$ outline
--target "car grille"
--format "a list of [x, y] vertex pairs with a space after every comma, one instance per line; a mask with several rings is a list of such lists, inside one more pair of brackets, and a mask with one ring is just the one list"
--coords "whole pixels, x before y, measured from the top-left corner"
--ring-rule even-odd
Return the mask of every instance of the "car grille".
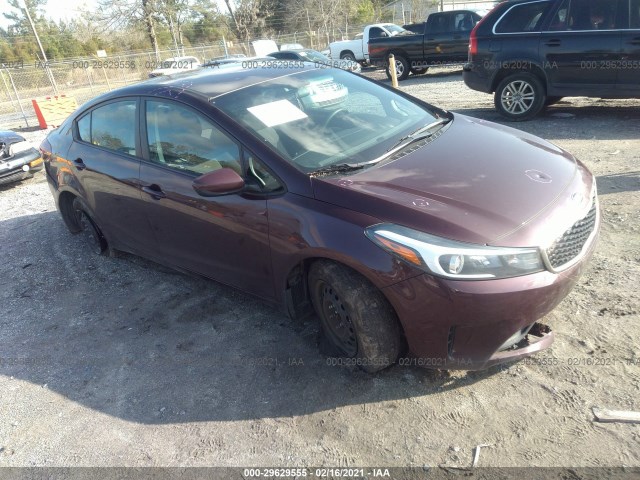
[[596, 202], [594, 197], [591, 208], [585, 217], [578, 221], [551, 245], [547, 250], [547, 257], [552, 268], [557, 269], [570, 262], [579, 255], [594, 229], [596, 224], [597, 208]]

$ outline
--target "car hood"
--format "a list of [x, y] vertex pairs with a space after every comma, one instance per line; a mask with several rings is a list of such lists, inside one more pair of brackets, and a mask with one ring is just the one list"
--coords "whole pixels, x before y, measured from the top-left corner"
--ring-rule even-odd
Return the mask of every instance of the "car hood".
[[24, 141], [26, 141], [24, 137], [12, 131], [6, 130], [0, 130], [0, 142], [8, 144]]
[[[314, 196], [319, 200], [371, 215], [383, 222], [392, 222], [451, 239], [480, 244], [509, 245], [507, 237], [521, 241], [535, 241], [529, 237], [512, 235], [531, 222], [537, 224], [541, 213], [565, 197], [568, 191], [580, 191], [583, 201], [590, 188], [590, 175], [572, 155], [547, 141], [521, 131], [489, 122], [456, 114], [453, 120], [439, 136], [430, 143], [394, 161], [349, 175], [313, 178]], [[548, 225], [556, 233], [565, 227], [563, 218], [558, 218], [558, 225]]]
[[158, 68], [149, 73], [159, 76], [164, 75], [170, 75], [178, 73], [190, 72], [190, 71], [198, 69], [201, 65], [195, 65], [188, 68]]
[[25, 138], [15, 132], [11, 131], [0, 130], [0, 160], [11, 157], [10, 152], [10, 148], [12, 144], [17, 143], [24, 142]]

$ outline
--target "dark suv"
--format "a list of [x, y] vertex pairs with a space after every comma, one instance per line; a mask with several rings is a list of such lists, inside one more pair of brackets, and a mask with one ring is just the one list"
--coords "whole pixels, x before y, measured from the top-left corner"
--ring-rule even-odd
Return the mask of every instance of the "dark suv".
[[606, 98], [640, 98], [640, 0], [509, 0], [499, 4], [475, 27], [470, 36], [469, 61], [464, 67], [464, 81], [470, 88], [488, 93], [495, 93], [495, 106], [500, 113], [512, 120], [524, 120], [532, 118], [545, 106], [555, 103], [564, 96], [586, 96]]

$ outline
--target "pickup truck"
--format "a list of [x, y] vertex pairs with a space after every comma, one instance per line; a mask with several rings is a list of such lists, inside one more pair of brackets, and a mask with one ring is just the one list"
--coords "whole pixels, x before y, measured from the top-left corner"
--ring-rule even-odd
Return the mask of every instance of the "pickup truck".
[[363, 32], [356, 35], [353, 40], [349, 40], [333, 42], [329, 45], [331, 59], [342, 59], [360, 62], [361, 63], [368, 63], [369, 59], [369, 54], [367, 46], [370, 39], [383, 38], [389, 38], [404, 32], [404, 29], [394, 24], [375, 24], [366, 26]]
[[466, 62], [468, 57], [468, 45], [471, 31], [483, 16], [479, 13], [471, 10], [455, 10], [431, 14], [423, 24], [410, 25], [411, 31], [405, 31], [392, 37], [369, 39], [369, 60], [373, 65], [384, 66], [390, 78], [390, 74], [388, 58], [389, 54], [394, 54], [398, 80], [405, 80], [410, 73], [417, 74], [425, 73], [430, 66], [442, 65]]

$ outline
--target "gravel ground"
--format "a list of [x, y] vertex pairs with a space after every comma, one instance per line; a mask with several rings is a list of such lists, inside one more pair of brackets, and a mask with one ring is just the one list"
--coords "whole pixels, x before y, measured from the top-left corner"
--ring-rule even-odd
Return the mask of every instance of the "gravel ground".
[[[640, 466], [640, 425], [594, 423], [591, 407], [640, 411], [639, 309], [640, 253], [640, 101], [570, 98], [551, 108], [535, 120], [515, 126], [556, 143], [577, 155], [597, 175], [604, 220], [599, 245], [589, 268], [573, 292], [545, 319], [557, 332], [554, 347], [519, 364], [472, 373], [432, 371], [396, 366], [372, 376], [353, 369], [329, 366], [317, 349], [317, 328], [314, 322], [297, 323], [260, 301], [210, 281], [184, 276], [132, 255], [110, 258], [94, 257], [84, 248], [80, 238], [69, 235], [56, 211], [43, 174], [0, 191], [0, 303], [0, 466], [445, 466], [469, 466], [475, 445], [484, 444], [479, 466]], [[459, 70], [442, 70], [400, 83], [404, 91], [454, 111], [504, 123], [493, 109], [492, 97], [465, 88]], [[36, 146], [46, 132], [24, 133]], [[382, 79], [380, 71], [367, 74]]]

